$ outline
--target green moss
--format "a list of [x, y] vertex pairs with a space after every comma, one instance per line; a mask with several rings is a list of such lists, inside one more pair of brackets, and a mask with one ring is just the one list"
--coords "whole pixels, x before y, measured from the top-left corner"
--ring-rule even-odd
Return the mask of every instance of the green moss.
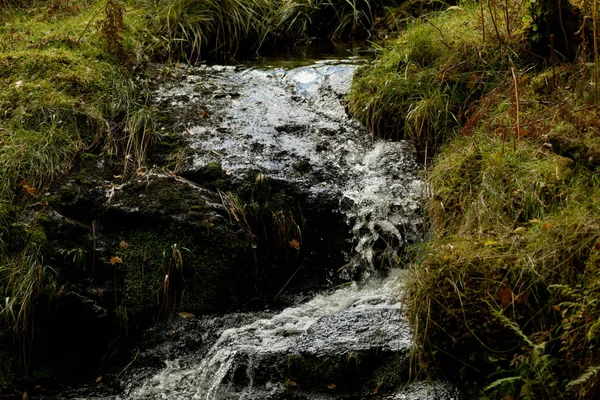
[[379, 366], [372, 374], [372, 376], [365, 385], [372, 393], [381, 392], [391, 392], [405, 382], [404, 370], [397, 359], [393, 359]]
[[319, 357], [314, 355], [298, 354], [288, 356], [287, 369], [285, 378], [290, 390], [299, 389], [305, 391], [334, 393], [338, 391], [343, 392], [353, 391], [368, 394], [387, 391], [391, 391], [408, 380], [407, 369], [402, 357], [403, 356], [383, 353], [378, 354], [368, 353], [351, 353], [332, 356]]
[[[123, 305], [135, 314], [151, 310], [157, 313], [164, 312], [163, 308], [191, 311], [198, 313], [207, 313], [222, 309], [233, 303], [238, 295], [242, 296], [249, 288], [240, 288], [245, 282], [231, 277], [244, 275], [235, 269], [239, 257], [245, 254], [245, 242], [226, 227], [216, 225], [205, 231], [201, 230], [191, 231], [187, 228], [174, 224], [166, 226], [143, 226], [133, 231], [123, 231], [115, 242], [115, 253], [123, 262], [116, 264], [116, 268], [123, 277]], [[182, 257], [181, 267], [175, 270], [172, 265], [174, 244]], [[165, 276], [171, 274], [168, 278], [169, 290], [165, 293]], [[120, 243], [126, 243], [126, 250]]]

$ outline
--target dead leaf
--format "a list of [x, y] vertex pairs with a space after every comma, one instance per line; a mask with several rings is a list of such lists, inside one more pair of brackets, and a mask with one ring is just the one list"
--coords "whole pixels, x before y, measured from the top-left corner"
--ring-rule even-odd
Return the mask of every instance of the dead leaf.
[[129, 246], [127, 242], [123, 240], [121, 240], [119, 244], [120, 251], [121, 250], [126, 250], [128, 247]]
[[22, 181], [22, 187], [26, 193], [30, 194], [28, 195], [36, 196], [37, 194], [37, 190], [36, 188], [31, 186], [24, 181]]
[[140, 169], [137, 169], [136, 171], [136, 175], [139, 177], [143, 177], [145, 176], [145, 172]]
[[545, 223], [541, 225], [542, 230], [550, 231], [553, 227], [553, 225], [549, 223]]
[[296, 250], [300, 250], [300, 244], [298, 240], [294, 239], [289, 242], [290, 247], [294, 248]]
[[110, 204], [114, 196], [116, 191], [116, 187], [114, 186], [110, 186], [108, 192], [108, 203]]
[[486, 247], [499, 245], [500, 243], [496, 241], [492, 240], [489, 240], [485, 242], [484, 245]]
[[197, 317], [193, 314], [188, 312], [179, 312], [178, 314], [181, 318], [188, 319], [192, 319]]
[[498, 291], [495, 300], [500, 301], [500, 302], [504, 308], [508, 307], [512, 302], [513, 297], [513, 293], [510, 288], [504, 285], [502, 285]]
[[109, 261], [111, 265], [119, 264], [123, 264], [123, 262], [121, 258], [117, 256], [112, 256]]
[[332, 383], [331, 383], [327, 385], [327, 388], [331, 390], [335, 389], [338, 386]]
[[28, 398], [28, 392], [24, 392], [22, 396], [23, 400], [27, 400]]
[[97, 383], [101, 381], [102, 380], [102, 376], [98, 376], [96, 379], [96, 381]]

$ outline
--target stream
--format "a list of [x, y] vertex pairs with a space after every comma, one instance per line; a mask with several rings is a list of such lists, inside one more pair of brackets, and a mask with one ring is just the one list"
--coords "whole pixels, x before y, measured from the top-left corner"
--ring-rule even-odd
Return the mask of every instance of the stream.
[[[308, 210], [311, 204], [323, 204], [344, 223], [330, 234], [345, 238], [344, 265], [330, 265], [325, 278], [327, 289], [301, 298], [286, 307], [197, 317], [176, 313], [146, 334], [131, 364], [114, 376], [112, 385], [91, 385], [43, 398], [70, 399], [197, 399], [210, 400], [243, 399], [251, 400], [284, 399], [459, 399], [456, 390], [448, 383], [411, 380], [410, 355], [413, 340], [402, 306], [405, 246], [417, 243], [424, 233], [420, 206], [423, 190], [414, 148], [409, 143], [375, 140], [345, 112], [343, 98], [349, 89], [353, 73], [364, 60], [355, 57], [339, 60], [320, 60], [300, 67], [206, 66], [157, 67], [162, 77], [153, 94], [156, 107], [169, 109], [175, 123], [167, 128], [185, 136], [191, 154], [179, 165], [178, 178], [195, 186], [208, 167], [218, 163], [231, 181], [240, 184], [266, 176], [271, 184], [302, 195]], [[329, 238], [316, 238], [327, 249]], [[324, 265], [335, 261], [316, 260]]]

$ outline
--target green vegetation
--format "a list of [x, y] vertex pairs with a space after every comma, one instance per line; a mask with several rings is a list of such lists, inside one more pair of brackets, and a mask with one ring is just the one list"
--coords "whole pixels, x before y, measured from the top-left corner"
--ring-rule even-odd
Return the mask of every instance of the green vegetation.
[[14, 4], [3, 4], [0, 32], [0, 205], [0, 286], [5, 300], [0, 308], [3, 334], [14, 338], [20, 361], [27, 368], [32, 361], [34, 344], [39, 332], [36, 321], [63, 290], [64, 282], [59, 282], [57, 266], [47, 262], [48, 241], [43, 226], [47, 210], [44, 195], [56, 180], [71, 169], [77, 157], [86, 149], [124, 154], [127, 149], [119, 144], [128, 113], [135, 113], [140, 106], [135, 98], [137, 90], [129, 70], [100, 44], [104, 40], [111, 40], [110, 36], [100, 37], [96, 29], [86, 29], [97, 17], [102, 23], [101, 33], [110, 25], [105, 15], [99, 14], [101, 2], [92, 2], [91, 7], [56, 1], [45, 3], [31, 3], [21, 8]]
[[464, 8], [455, 8], [415, 21], [395, 39], [381, 49], [381, 54], [371, 66], [360, 69], [356, 74], [349, 100], [349, 112], [363, 122], [374, 134], [387, 138], [397, 139], [408, 138], [416, 144], [420, 152], [427, 155], [442, 144], [457, 125], [464, 123], [469, 106], [481, 96], [502, 82], [511, 64], [509, 54], [513, 49], [498, 46], [498, 38], [494, 37], [482, 44], [478, 7], [464, 4]]
[[592, 7], [585, 2], [513, 2], [507, 7], [495, 2], [465, 2], [456, 8], [419, 19], [388, 44], [374, 64], [358, 72], [349, 101], [351, 111], [379, 136], [412, 139], [431, 164], [431, 154], [438, 153], [426, 173], [431, 195], [426, 206], [431, 239], [416, 251], [417, 266], [412, 270], [407, 287], [408, 311], [415, 334], [417, 364], [428, 376], [442, 376], [463, 385], [469, 398], [528, 399], [552, 399], [597, 398], [600, 392], [600, 354], [598, 350], [600, 230], [600, 179], [597, 172], [600, 128], [595, 79], [597, 64], [592, 63], [591, 36]]
[[[23, 373], [31, 373], [49, 325], [40, 322], [54, 311], [54, 305], [69, 292], [81, 292], [97, 280], [110, 282], [112, 301], [103, 298], [122, 334], [137, 323], [141, 313], [163, 316], [180, 307], [209, 311], [216, 303], [215, 298], [235, 298], [231, 285], [213, 286], [214, 281], [227, 281], [225, 274], [236, 261], [232, 249], [242, 246], [247, 236], [230, 237], [232, 224], [215, 225], [198, 204], [190, 206], [190, 218], [199, 224], [198, 230], [174, 233], [180, 227], [168, 223], [162, 228], [144, 226], [137, 232], [121, 230], [122, 237], [110, 237], [115, 258], [103, 259], [96, 250], [98, 237], [94, 201], [84, 197], [98, 195], [92, 189], [106, 183], [112, 200], [117, 184], [147, 176], [147, 160], [164, 159], [151, 151], [172, 150], [170, 162], [177, 169], [186, 154], [169, 136], [156, 134], [157, 113], [149, 106], [146, 67], [150, 61], [193, 61], [206, 58], [225, 59], [273, 50], [298, 42], [309, 42], [312, 38], [343, 39], [368, 36], [374, 24], [389, 23], [379, 19], [390, 5], [398, 14], [411, 7], [421, 7], [421, 2], [369, 1], [187, 0], [97, 0], [77, 1], [55, 0], [0, 0], [0, 203], [0, 290], [3, 300], [0, 306], [0, 343], [15, 343], [1, 370], [14, 368], [14, 374], [2, 376], [2, 387]], [[245, 211], [253, 220], [253, 229], [266, 234], [257, 238], [261, 248], [277, 257], [295, 258], [302, 243], [300, 228], [301, 214], [285, 211], [270, 200], [251, 198]], [[61, 215], [61, 226], [73, 235], [73, 242], [61, 249], [56, 247], [62, 233], [49, 231], [58, 210], [80, 200], [85, 207], [74, 211], [83, 221], [75, 221]], [[170, 211], [179, 212], [174, 201], [162, 201], [159, 212], [157, 204], [143, 205], [157, 221]], [[271, 249], [266, 243], [272, 240], [278, 244]], [[129, 247], [116, 246], [122, 241]], [[106, 166], [99, 172], [98, 163]]]
[[[185, 59], [196, 60], [203, 56], [215, 58], [230, 58], [242, 53], [241, 55], [272, 51], [282, 46], [319, 39], [352, 39], [368, 36], [375, 23], [386, 24], [379, 19], [392, 11], [407, 16], [409, 8], [422, 7], [422, 1], [377, 0], [373, 1], [357, 0], [203, 0], [140, 0], [141, 6], [151, 20], [148, 43], [154, 54], [175, 59]], [[387, 23], [388, 29], [392, 23]]]

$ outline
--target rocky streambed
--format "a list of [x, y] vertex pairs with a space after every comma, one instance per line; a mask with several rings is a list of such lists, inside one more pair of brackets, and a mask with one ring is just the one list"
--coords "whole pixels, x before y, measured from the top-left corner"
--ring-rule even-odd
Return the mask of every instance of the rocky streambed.
[[422, 189], [414, 148], [406, 142], [374, 141], [345, 111], [343, 101], [360, 58], [320, 62], [292, 69], [243, 66], [181, 66], [177, 68], [156, 67], [157, 81], [152, 97], [163, 118], [158, 128], [179, 138], [167, 158], [170, 169], [155, 167], [122, 184], [114, 181], [117, 171], [107, 172], [102, 160], [82, 164], [91, 178], [72, 176], [61, 183], [50, 224], [58, 241], [79, 231], [82, 242], [94, 241], [91, 263], [113, 266], [111, 273], [100, 274], [89, 289], [72, 292], [89, 305], [83, 315], [121, 307], [138, 320], [150, 309], [158, 320], [174, 310], [169, 318], [145, 333], [137, 349], [122, 367], [87, 386], [39, 395], [43, 398], [120, 399], [444, 399], [459, 398], [449, 384], [411, 381], [409, 362], [411, 334], [401, 309], [402, 273], [394, 269], [402, 264], [405, 247], [418, 241], [423, 233], [420, 212]]

